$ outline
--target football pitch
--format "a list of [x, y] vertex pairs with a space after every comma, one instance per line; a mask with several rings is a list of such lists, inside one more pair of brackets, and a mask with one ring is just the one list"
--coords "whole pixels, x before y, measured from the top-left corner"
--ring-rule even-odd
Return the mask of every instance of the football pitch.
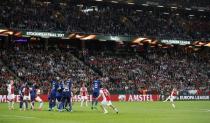
[[[120, 102], [112, 103], [120, 110], [119, 114], [114, 113], [110, 108], [108, 114], [103, 114], [99, 106], [97, 110], [91, 110], [89, 103], [89, 107], [80, 107], [79, 103], [74, 103], [73, 108], [74, 112], [61, 112], [53, 111], [51, 112], [47, 111], [48, 107], [48, 103], [45, 103], [43, 111], [30, 111], [32, 110], [24, 111], [19, 111], [17, 103], [15, 106], [16, 110], [9, 111], [6, 103], [0, 103], [0, 123], [210, 123], [210, 101], [177, 101], [175, 110], [174, 110], [169, 102]], [[35, 104], [38, 106], [38, 103]]]

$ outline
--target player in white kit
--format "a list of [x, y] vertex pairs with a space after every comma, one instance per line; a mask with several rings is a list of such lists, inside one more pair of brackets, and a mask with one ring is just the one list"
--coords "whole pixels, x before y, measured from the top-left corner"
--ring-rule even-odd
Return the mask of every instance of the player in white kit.
[[43, 102], [39, 95], [40, 95], [40, 89], [38, 89], [38, 87], [35, 82], [30, 89], [30, 93], [31, 105], [32, 110], [34, 110], [34, 106], [35, 102], [36, 101], [40, 103], [38, 110], [41, 111], [42, 110]]
[[26, 83], [26, 86], [24, 87], [22, 91], [24, 95], [23, 98], [23, 104], [24, 112], [27, 108], [28, 110], [28, 102], [29, 104], [31, 100], [30, 95], [30, 89], [28, 85]]
[[175, 88], [174, 87], [169, 97], [168, 96], [164, 102], [168, 101], [169, 99], [172, 104], [172, 107], [175, 108], [174, 99], [176, 99], [176, 97], [178, 93], [177, 89]]
[[8, 102], [8, 106], [9, 110], [13, 110], [14, 108], [14, 101], [15, 97], [14, 92], [15, 91], [14, 84], [14, 80], [10, 80], [10, 83], [6, 86], [9, 86], [7, 88], [8, 94], [7, 98]]
[[102, 100], [101, 105], [100, 105], [104, 113], [105, 114], [109, 113], [108, 112], [106, 108], [105, 107], [105, 106], [109, 106], [110, 107], [118, 114], [118, 109], [112, 105], [112, 104], [109, 91], [105, 88], [102, 88], [102, 84], [101, 86], [100, 93], [98, 97], [97, 96], [97, 101], [101, 96], [102, 98]]
[[36, 101], [40, 103], [38, 110], [41, 111], [43, 106], [43, 101], [40, 96], [41, 92], [40, 89], [36, 89], [37, 93], [37, 95], [35, 99]]
[[87, 107], [88, 105], [88, 92], [86, 86], [85, 88], [85, 83], [83, 83], [81, 88], [80, 89], [81, 103], [81, 108], [83, 105], [84, 100], [85, 102]]

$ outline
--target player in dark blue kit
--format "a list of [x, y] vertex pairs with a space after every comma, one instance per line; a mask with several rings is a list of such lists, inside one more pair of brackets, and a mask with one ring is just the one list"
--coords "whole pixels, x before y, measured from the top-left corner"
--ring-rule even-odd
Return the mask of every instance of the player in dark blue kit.
[[31, 98], [30, 96], [31, 100], [31, 109], [34, 110], [34, 106], [36, 95], [36, 86], [35, 88], [36, 84], [34, 83], [31, 88], [30, 90], [30, 94]]
[[96, 107], [98, 103], [97, 97], [99, 96], [100, 87], [101, 83], [101, 82], [97, 77], [97, 79], [93, 81], [93, 91], [92, 98], [93, 96], [92, 103], [91, 109], [97, 108]]
[[72, 85], [72, 81], [70, 79], [66, 79], [66, 80], [63, 85], [63, 90], [62, 94], [61, 105], [60, 104], [59, 109], [60, 113], [64, 107], [66, 110], [71, 112], [72, 111], [71, 98], [71, 92], [72, 88], [71, 90]]
[[19, 99], [20, 103], [20, 106], [19, 107], [21, 111], [23, 107], [23, 96], [24, 96], [23, 92], [22, 92], [25, 85], [26, 84], [21, 84], [20, 88], [19, 86], [19, 91], [18, 92], [20, 96], [20, 101]]
[[57, 106], [58, 110], [60, 110], [61, 104], [62, 94], [63, 90], [63, 86], [64, 82], [62, 81], [60, 81], [58, 85], [58, 88], [56, 92], [56, 99], [58, 102]]
[[51, 82], [51, 90], [50, 90], [48, 98], [49, 102], [49, 111], [52, 111], [53, 107], [54, 108], [56, 104], [56, 92], [58, 88], [58, 82], [56, 82], [60, 80], [59, 79], [59, 77], [57, 77], [56, 76], [57, 81], [54, 80]]

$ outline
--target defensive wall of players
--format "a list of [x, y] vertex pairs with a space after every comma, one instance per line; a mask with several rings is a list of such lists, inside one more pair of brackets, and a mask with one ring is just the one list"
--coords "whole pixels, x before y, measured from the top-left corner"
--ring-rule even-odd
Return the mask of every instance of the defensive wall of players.
[[[114, 101], [121, 101], [136, 102], [153, 101], [162, 101], [161, 96], [164, 96], [162, 95], [128, 95], [130, 94], [125, 95], [121, 95], [115, 94], [117, 95], [111, 95], [111, 100]], [[210, 100], [210, 96], [206, 95], [200, 96], [184, 95], [186, 96], [182, 95], [178, 95], [180, 96], [177, 96], [176, 100]], [[0, 95], [0, 103], [6, 103], [7, 101], [7, 95]], [[81, 101], [81, 97], [80, 95], [76, 95], [73, 97], [73, 101], [75, 102], [79, 102]], [[47, 95], [42, 95], [40, 96], [44, 102], [47, 102], [48, 100]], [[15, 102], [19, 102], [19, 95], [15, 95]], [[88, 95], [88, 101], [92, 101], [92, 95]]]

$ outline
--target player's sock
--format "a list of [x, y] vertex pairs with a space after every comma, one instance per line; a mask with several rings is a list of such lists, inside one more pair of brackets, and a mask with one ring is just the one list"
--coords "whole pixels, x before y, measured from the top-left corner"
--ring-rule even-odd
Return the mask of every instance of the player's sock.
[[93, 109], [95, 101], [95, 98], [94, 100], [93, 98], [92, 103], [91, 109]]
[[28, 103], [29, 102], [25, 101], [25, 108], [28, 109]]
[[107, 114], [108, 112], [104, 107], [104, 114]]
[[72, 103], [71, 98], [70, 96], [69, 103], [69, 112], [72, 112]]
[[8, 105], [9, 111], [11, 108], [11, 103], [12, 102], [8, 101]]
[[97, 106], [98, 102], [99, 101], [95, 100], [94, 101], [93, 109], [97, 109]]
[[86, 108], [88, 105], [88, 101], [86, 99]]
[[81, 100], [81, 105], [80, 105], [82, 108], [84, 100]]
[[172, 104], [173, 108], [175, 108], [175, 104]]
[[117, 114], [119, 112], [117, 108], [114, 108], [114, 109], [116, 112]]
[[54, 99], [52, 103], [52, 108], [56, 106], [56, 101]]
[[24, 112], [26, 109], [26, 103], [27, 102], [23, 101], [23, 106]]
[[19, 108], [22, 109], [23, 105], [23, 101], [20, 101], [20, 105]]
[[31, 109], [34, 110], [34, 102], [35, 101], [31, 102]]
[[14, 101], [12, 101], [11, 104], [11, 108], [14, 109]]
[[99, 100], [96, 100], [95, 105], [95, 109], [97, 109], [98, 101]]
[[57, 109], [60, 109], [61, 102], [59, 101], [57, 105]]
[[95, 100], [95, 106], [97, 106], [98, 102], [99, 101]]
[[39, 109], [42, 109], [43, 105], [43, 102], [40, 102]]
[[49, 111], [53, 110], [52, 109], [52, 102], [53, 101], [49, 100]]
[[62, 110], [64, 107], [64, 103], [62, 101], [59, 105], [59, 110]]

